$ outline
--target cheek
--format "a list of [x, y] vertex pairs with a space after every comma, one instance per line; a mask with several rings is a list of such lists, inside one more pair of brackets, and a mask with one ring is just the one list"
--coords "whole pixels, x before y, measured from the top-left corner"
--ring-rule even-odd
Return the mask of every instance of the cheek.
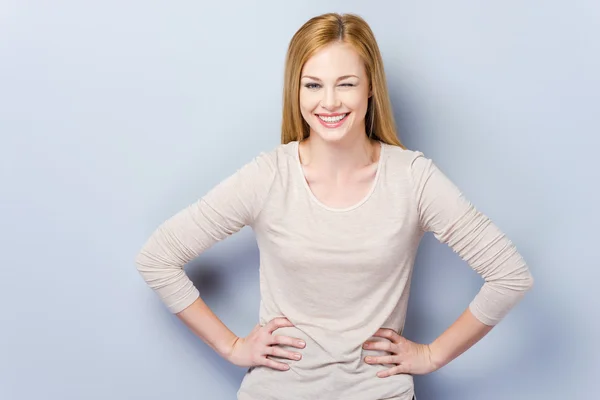
[[367, 110], [368, 104], [368, 95], [361, 93], [354, 93], [348, 95], [344, 102], [345, 106], [355, 112], [357, 117], [361, 119], [365, 116]]
[[299, 98], [299, 104], [302, 115], [306, 118], [310, 116], [317, 107], [319, 103], [319, 99], [314, 95], [309, 94], [311, 93], [305, 93], [301, 92]]

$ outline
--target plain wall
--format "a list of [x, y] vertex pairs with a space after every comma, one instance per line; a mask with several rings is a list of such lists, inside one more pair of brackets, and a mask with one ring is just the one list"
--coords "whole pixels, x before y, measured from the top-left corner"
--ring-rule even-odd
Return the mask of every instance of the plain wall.
[[[372, 25], [382, 51], [402, 142], [434, 159], [468, 197], [506, 232], [526, 258], [536, 279], [534, 289], [484, 340], [442, 370], [416, 379], [418, 400], [596, 399], [599, 373], [598, 250], [600, 168], [598, 164], [600, 94], [600, 3], [593, 1], [341, 1], [261, 2], [31, 1], [0, 1], [0, 321], [0, 400], [81, 399], [234, 399], [244, 370], [222, 360], [167, 311], [138, 275], [133, 262], [136, 252], [160, 223], [199, 197], [261, 151], [279, 144], [284, 53], [292, 34], [310, 17], [328, 11], [359, 13]], [[418, 342], [430, 342], [461, 314], [483, 282], [451, 250], [427, 235], [419, 249], [405, 335]], [[252, 232], [247, 228], [204, 253], [187, 270], [210, 306], [235, 333], [245, 337], [258, 319], [258, 253]]]

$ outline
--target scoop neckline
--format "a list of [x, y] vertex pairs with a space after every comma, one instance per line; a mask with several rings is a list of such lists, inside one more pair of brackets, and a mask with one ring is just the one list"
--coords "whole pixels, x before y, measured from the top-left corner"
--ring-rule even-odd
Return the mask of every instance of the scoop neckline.
[[350, 206], [342, 208], [338, 208], [329, 206], [320, 201], [315, 195], [311, 189], [306, 179], [302, 165], [300, 160], [299, 147], [300, 142], [296, 139], [294, 147], [294, 158], [304, 188], [312, 201], [325, 210], [338, 213], [351, 211], [361, 206], [371, 198], [378, 184], [382, 168], [385, 148], [385, 143], [378, 141], [380, 145], [380, 152], [377, 164], [377, 169], [370, 189], [364, 197], [356, 203]]

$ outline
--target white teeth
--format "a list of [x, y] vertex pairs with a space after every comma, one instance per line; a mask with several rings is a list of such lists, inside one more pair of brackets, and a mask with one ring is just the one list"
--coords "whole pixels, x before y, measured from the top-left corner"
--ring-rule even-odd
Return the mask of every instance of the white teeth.
[[338, 116], [332, 117], [327, 117], [319, 115], [318, 116], [319, 118], [325, 122], [330, 123], [335, 123], [340, 121], [348, 114], [343, 114]]

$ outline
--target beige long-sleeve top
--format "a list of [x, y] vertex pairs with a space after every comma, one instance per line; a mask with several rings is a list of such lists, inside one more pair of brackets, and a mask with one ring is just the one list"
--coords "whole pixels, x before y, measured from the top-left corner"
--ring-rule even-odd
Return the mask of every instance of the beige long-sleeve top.
[[174, 314], [183, 310], [200, 295], [184, 271], [184, 265], [215, 243], [247, 226], [254, 230], [260, 252], [260, 323], [265, 324], [275, 317], [286, 316], [296, 327], [278, 329], [275, 333], [301, 338], [307, 342], [301, 361], [282, 360], [292, 367], [284, 372], [262, 367], [251, 368], [245, 376], [238, 394], [238, 400], [303, 399], [410, 400], [414, 393], [412, 376], [404, 374], [379, 379], [375, 373], [390, 366], [365, 364], [364, 356], [384, 354], [361, 347], [381, 326], [403, 332], [414, 261], [421, 238], [428, 231], [448, 245], [484, 279], [483, 287], [468, 306], [477, 319], [488, 325], [496, 325], [532, 285], [533, 280], [526, 264], [514, 245], [489, 219], [475, 208], [433, 162], [421, 153], [382, 143], [375, 181], [368, 195], [352, 207], [337, 209], [322, 204], [312, 193], [305, 179], [298, 155], [298, 142], [293, 141], [260, 154], [198, 200], [163, 223], [148, 240], [136, 257], [136, 265], [143, 278]]

